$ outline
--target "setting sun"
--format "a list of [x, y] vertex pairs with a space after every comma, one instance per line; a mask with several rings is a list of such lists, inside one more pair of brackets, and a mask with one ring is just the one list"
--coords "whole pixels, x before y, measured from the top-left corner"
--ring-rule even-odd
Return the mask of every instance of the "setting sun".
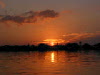
[[56, 44], [53, 42], [51, 42], [50, 45], [53, 46]]
[[63, 43], [65, 41], [62, 39], [47, 39], [45, 40], [44, 41], [44, 42], [52, 46], [56, 45], [58, 43]]

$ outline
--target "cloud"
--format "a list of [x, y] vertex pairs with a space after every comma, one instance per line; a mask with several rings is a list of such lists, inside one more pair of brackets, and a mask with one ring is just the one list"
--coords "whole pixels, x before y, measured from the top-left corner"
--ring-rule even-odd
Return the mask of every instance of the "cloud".
[[[62, 36], [68, 41], [65, 42], [70, 42], [83, 41], [88, 40], [86, 39], [90, 40], [97, 37], [100, 37], [100, 31], [92, 33], [73, 33], [65, 35]], [[94, 39], [97, 40], [99, 39]]]
[[65, 40], [61, 39], [47, 39], [42, 41], [44, 41], [44, 43], [52, 43], [50, 42], [59, 43], [64, 43]]
[[42, 17], [46, 18], [49, 17], [51, 18], [58, 17], [58, 13], [53, 10], [45, 10], [47, 11], [43, 11], [39, 12], [39, 16]]
[[26, 12], [22, 14], [18, 15], [7, 15], [1, 16], [0, 22], [3, 23], [13, 22], [16, 23], [20, 24], [27, 23], [35, 23], [39, 21], [40, 20], [44, 20], [48, 18], [55, 18], [59, 16], [59, 13], [54, 11], [55, 10], [51, 10], [47, 9], [49, 10], [39, 11], [32, 11]]
[[0, 7], [3, 8], [6, 6], [4, 2], [0, 1]]

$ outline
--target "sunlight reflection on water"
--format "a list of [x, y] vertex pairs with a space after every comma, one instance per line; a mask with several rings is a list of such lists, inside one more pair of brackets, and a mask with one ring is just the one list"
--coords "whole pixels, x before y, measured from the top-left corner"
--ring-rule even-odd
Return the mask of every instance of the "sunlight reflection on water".
[[0, 75], [100, 75], [100, 53], [95, 51], [86, 52], [82, 51], [84, 52], [75, 52], [59, 51], [51, 51], [41, 52], [36, 51], [32, 52], [1, 52], [0, 55]]
[[55, 56], [53, 52], [51, 54], [51, 62], [55, 62], [55, 60], [54, 56]]

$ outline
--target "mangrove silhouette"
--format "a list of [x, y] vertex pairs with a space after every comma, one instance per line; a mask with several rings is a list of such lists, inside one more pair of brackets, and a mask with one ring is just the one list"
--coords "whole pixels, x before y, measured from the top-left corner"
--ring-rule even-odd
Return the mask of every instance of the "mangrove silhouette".
[[91, 45], [87, 43], [84, 43], [82, 46], [81, 42], [77, 43], [68, 43], [64, 45], [59, 45], [59, 44], [52, 46], [48, 45], [44, 43], [41, 43], [36, 46], [34, 45], [15, 45], [11, 46], [11, 45], [0, 46], [0, 52], [5, 51], [10, 52], [11, 51], [15, 52], [22, 51], [44, 51], [57, 50], [61, 50], [72, 51], [76, 51], [85, 50], [83, 51], [90, 50], [100, 50], [100, 43], [94, 44], [96, 45]]

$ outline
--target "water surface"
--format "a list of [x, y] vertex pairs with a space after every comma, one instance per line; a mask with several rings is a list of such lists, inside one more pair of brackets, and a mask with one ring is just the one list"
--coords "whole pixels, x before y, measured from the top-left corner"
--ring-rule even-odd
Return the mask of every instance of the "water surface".
[[92, 50], [88, 52], [83, 51], [79, 52], [75, 52], [59, 51], [52, 51], [40, 52], [36, 51], [30, 52], [1, 52], [0, 55], [0, 75], [100, 75], [100, 52], [92, 51]]

